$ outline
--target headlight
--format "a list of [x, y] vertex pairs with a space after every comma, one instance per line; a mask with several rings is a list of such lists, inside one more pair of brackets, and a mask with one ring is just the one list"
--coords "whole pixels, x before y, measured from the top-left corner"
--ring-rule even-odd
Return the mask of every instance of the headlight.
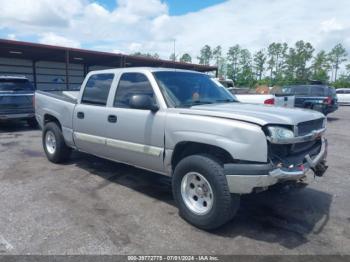
[[287, 139], [294, 138], [294, 132], [286, 128], [277, 126], [270, 126], [267, 128], [270, 134], [270, 137], [273, 139]]

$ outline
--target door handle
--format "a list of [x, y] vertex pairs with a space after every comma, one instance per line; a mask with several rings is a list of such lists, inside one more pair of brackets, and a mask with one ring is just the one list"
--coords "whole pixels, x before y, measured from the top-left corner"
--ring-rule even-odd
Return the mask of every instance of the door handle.
[[108, 122], [115, 123], [117, 122], [117, 117], [114, 115], [109, 115], [108, 118]]
[[82, 112], [78, 112], [77, 114], [77, 118], [82, 119], [84, 119], [84, 113]]

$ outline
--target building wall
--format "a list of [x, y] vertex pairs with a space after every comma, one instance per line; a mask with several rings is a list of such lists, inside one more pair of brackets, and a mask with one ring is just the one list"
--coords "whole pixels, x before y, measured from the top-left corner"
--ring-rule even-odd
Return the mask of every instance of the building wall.
[[[35, 63], [37, 87], [38, 90], [66, 90], [66, 72], [65, 63], [54, 62], [48, 61], [39, 61]], [[8, 58], [0, 57], [0, 75], [18, 75], [25, 76], [34, 84], [33, 66], [33, 62], [31, 60]], [[81, 64], [69, 64], [68, 73], [69, 89], [79, 89], [82, 82], [84, 78], [84, 66]], [[94, 69], [90, 68], [89, 67], [89, 71]]]

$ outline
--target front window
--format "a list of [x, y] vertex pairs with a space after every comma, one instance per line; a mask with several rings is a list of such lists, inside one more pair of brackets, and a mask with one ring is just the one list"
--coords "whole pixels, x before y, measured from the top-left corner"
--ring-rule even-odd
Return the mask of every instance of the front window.
[[125, 108], [130, 108], [129, 102], [131, 97], [134, 95], [147, 95], [156, 103], [154, 94], [153, 89], [148, 79], [144, 74], [140, 73], [124, 73], [121, 77], [117, 89], [114, 103], [114, 107]]
[[220, 103], [237, 102], [236, 98], [220, 84], [218, 82], [206, 75], [198, 73], [170, 71], [161, 71], [153, 73], [155, 77], [169, 107], [190, 107], [196, 105], [205, 104]]
[[30, 91], [34, 90], [34, 89], [31, 83], [26, 79], [0, 79], [0, 91]]

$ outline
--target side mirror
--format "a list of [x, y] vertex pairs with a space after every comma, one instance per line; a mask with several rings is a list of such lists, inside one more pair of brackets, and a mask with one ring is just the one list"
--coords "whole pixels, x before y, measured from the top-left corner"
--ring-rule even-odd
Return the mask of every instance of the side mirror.
[[151, 97], [147, 95], [134, 95], [130, 97], [129, 103], [130, 107], [135, 109], [150, 110], [153, 112], [155, 112], [159, 110], [159, 109], [158, 105], [156, 105]]

